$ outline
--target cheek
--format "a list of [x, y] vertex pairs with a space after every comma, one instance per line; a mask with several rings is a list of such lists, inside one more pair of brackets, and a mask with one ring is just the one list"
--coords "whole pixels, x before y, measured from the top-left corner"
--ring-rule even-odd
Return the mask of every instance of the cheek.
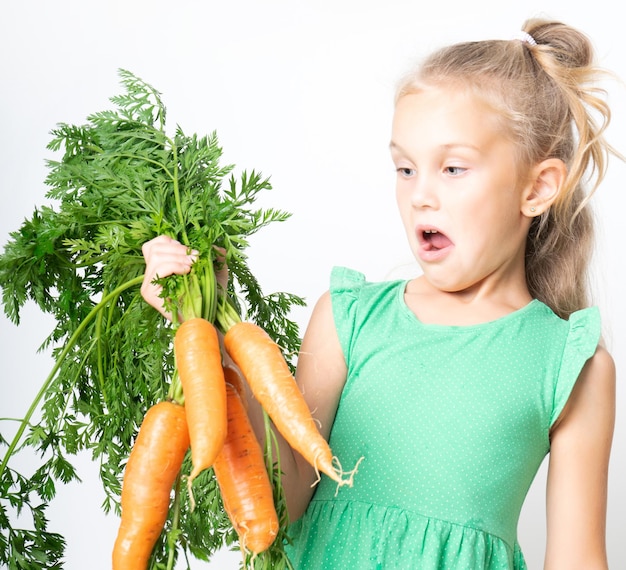
[[399, 214], [405, 234], [407, 240], [412, 250], [416, 247], [418, 242], [415, 230], [413, 221], [410, 215], [410, 210], [400, 208]]
[[411, 206], [410, 200], [410, 196], [406, 188], [397, 188], [395, 192], [396, 203], [399, 212], [403, 219], [410, 214]]
[[408, 229], [411, 223], [410, 216], [411, 208], [409, 202], [403, 194], [399, 192], [396, 192], [396, 202], [399, 214], [405, 229], [409, 230]]

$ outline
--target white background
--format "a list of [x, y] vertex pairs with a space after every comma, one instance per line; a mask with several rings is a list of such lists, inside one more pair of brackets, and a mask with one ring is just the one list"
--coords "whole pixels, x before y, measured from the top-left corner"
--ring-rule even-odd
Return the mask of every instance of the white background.
[[[326, 288], [331, 266], [342, 264], [362, 270], [372, 280], [408, 274], [415, 269], [395, 210], [393, 169], [387, 150], [395, 80], [415, 61], [442, 44], [463, 40], [513, 37], [527, 16], [548, 15], [586, 30], [595, 43], [601, 64], [626, 79], [622, 21], [612, 0], [576, 3], [566, 0], [511, 2], [492, 0], [434, 2], [404, 1], [257, 1], [127, 0], [91, 2], [80, 0], [5, 2], [0, 17], [0, 190], [4, 202], [0, 214], [0, 245], [44, 202], [48, 134], [57, 122], [82, 123], [89, 113], [110, 107], [108, 98], [121, 92], [116, 69], [127, 68], [162, 91], [172, 130], [177, 123], [189, 134], [217, 131], [225, 151], [225, 162], [271, 175], [275, 190], [267, 195], [266, 204], [292, 211], [292, 220], [264, 230], [253, 243], [250, 260], [266, 291], [285, 290], [304, 295], [311, 305]], [[597, 196], [600, 236], [595, 275], [597, 302], [603, 311], [606, 338], [618, 365], [618, 415], [611, 468], [608, 525], [608, 548], [612, 568], [626, 568], [623, 550], [626, 466], [623, 372], [626, 366], [626, 302], [621, 291], [625, 282], [623, 221], [625, 165], [613, 160], [610, 174]], [[51, 529], [63, 533], [68, 540], [67, 569], [107, 570], [118, 520], [101, 512], [102, 495], [95, 466], [82, 456], [78, 461], [83, 484], [63, 487], [49, 512]], [[2, 316], [0, 323], [0, 417], [22, 415], [52, 366], [49, 355], [35, 353], [52, 324], [29, 305], [18, 328]], [[524, 510], [518, 533], [531, 569], [541, 568], [544, 544], [544, 471], [542, 467]], [[626, 152], [626, 88], [610, 83], [614, 122], [608, 137], [622, 152]], [[237, 568], [238, 555], [227, 554], [208, 565], [194, 561], [192, 568]], [[308, 308], [295, 314], [303, 327], [308, 317]]]

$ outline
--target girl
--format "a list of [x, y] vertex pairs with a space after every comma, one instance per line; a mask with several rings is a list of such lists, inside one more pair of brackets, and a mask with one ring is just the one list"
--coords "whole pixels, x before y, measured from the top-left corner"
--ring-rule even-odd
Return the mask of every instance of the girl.
[[[587, 307], [586, 274], [594, 230], [587, 200], [603, 176], [610, 148], [601, 136], [610, 114], [593, 83], [597, 76], [590, 43], [584, 35], [560, 22], [526, 21], [522, 40], [472, 42], [441, 49], [401, 83], [396, 100], [390, 147], [397, 174], [397, 203], [411, 248], [423, 273], [410, 281], [370, 283], [358, 271], [334, 268], [329, 291], [317, 302], [303, 340], [296, 378], [334, 453], [348, 466], [364, 457], [352, 488], [340, 487], [325, 477], [315, 486], [316, 472], [282, 442], [284, 478], [293, 540], [288, 552], [296, 568], [321, 570], [353, 568], [449, 569], [527, 568], [515, 534], [524, 497], [545, 455], [549, 452], [546, 569], [606, 569], [605, 520], [608, 463], [614, 422], [615, 376], [613, 360], [600, 343], [600, 320], [597, 308]], [[193, 259], [179, 243], [161, 236], [145, 244], [146, 274], [143, 290], [146, 301], [163, 311], [153, 277], [188, 271]], [[585, 193], [583, 177], [594, 171], [597, 182]], [[604, 120], [598, 128], [591, 114]]]

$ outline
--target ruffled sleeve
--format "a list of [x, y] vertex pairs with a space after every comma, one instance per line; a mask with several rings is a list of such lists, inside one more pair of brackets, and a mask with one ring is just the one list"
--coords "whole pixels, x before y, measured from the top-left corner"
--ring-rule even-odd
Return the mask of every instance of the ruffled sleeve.
[[365, 276], [360, 272], [344, 267], [334, 267], [331, 272], [330, 281], [330, 291], [332, 303], [333, 315], [338, 335], [346, 362], [349, 362], [354, 330], [354, 326], [357, 309], [357, 301], [361, 290], [365, 282]]
[[582, 369], [587, 361], [595, 352], [600, 339], [601, 329], [600, 313], [597, 307], [590, 307], [574, 312], [569, 319], [569, 330], [565, 344], [562, 361], [555, 389], [550, 426], [556, 421], [563, 409], [579, 376]]

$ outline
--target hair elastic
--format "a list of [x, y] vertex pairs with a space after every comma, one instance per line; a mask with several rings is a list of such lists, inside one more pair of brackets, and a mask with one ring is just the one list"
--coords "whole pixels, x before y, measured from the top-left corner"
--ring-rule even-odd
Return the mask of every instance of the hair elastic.
[[520, 31], [516, 39], [518, 39], [524, 43], [527, 43], [532, 46], [536, 46], [537, 44], [536, 40], [528, 33], [524, 31]]

